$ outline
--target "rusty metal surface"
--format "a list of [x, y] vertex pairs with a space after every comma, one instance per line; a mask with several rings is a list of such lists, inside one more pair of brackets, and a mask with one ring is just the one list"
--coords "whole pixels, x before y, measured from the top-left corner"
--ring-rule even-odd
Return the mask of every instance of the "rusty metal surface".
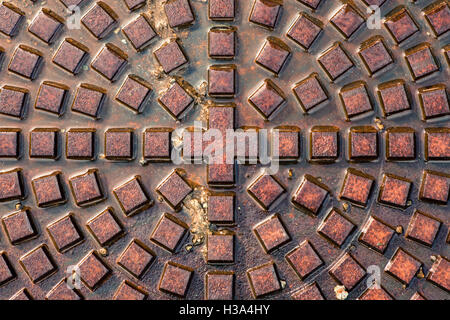
[[[387, 0], [383, 1], [285, 0], [217, 0], [121, 1], [12, 0], [0, 4], [0, 128], [0, 299], [38, 299], [254, 299], [336, 299], [335, 286], [344, 285], [349, 294], [347, 299], [448, 299], [450, 290], [449, 231], [450, 140], [448, 91], [449, 80], [449, 3], [444, 0]], [[280, 133], [280, 170], [272, 176], [264, 173], [264, 165], [238, 165], [172, 164], [169, 150], [176, 140], [172, 129], [192, 126], [197, 119], [205, 121], [204, 128], [269, 129]], [[367, 4], [381, 4], [382, 28], [370, 30], [365, 24]], [[82, 288], [73, 291], [65, 285], [66, 269], [76, 264], [81, 270]], [[80, 4], [82, 23], [79, 29], [68, 29], [69, 15], [66, 6]], [[381, 289], [367, 289], [368, 269], [375, 265], [381, 269]], [[212, 101], [226, 103], [208, 109]]]

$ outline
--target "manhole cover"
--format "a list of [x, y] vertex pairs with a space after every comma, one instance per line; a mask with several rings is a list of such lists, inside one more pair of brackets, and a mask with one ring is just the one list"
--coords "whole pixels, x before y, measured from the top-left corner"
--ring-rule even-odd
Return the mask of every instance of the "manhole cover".
[[[362, 0], [358, 1], [304, 0], [212, 0], [124, 1], [54, 0], [41, 1], [13, 0], [0, 4], [1, 59], [0, 88], [0, 192], [2, 228], [0, 239], [0, 298], [66, 299], [170, 299], [179, 297], [190, 299], [449, 299], [448, 213], [450, 141], [448, 86], [450, 8], [447, 1]], [[226, 161], [235, 141], [241, 142], [240, 157]], [[217, 161], [202, 162], [210, 151], [227, 150]], [[183, 150], [183, 157], [198, 163], [183, 163], [171, 150]], [[229, 133], [220, 145], [219, 134]]]

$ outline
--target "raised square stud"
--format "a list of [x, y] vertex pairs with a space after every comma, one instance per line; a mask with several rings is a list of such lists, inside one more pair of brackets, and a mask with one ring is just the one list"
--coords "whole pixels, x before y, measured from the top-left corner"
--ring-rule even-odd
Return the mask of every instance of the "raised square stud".
[[2, 158], [19, 159], [21, 152], [21, 130], [16, 128], [0, 128], [0, 159]]
[[270, 253], [291, 241], [291, 238], [284, 224], [281, 219], [280, 215], [275, 214], [261, 222], [256, 225], [253, 230], [262, 247], [266, 253]]
[[37, 206], [42, 208], [56, 206], [61, 205], [67, 202], [66, 195], [62, 184], [61, 171], [55, 171], [53, 173], [35, 178], [32, 181], [32, 186], [33, 192], [35, 196]]
[[20, 264], [30, 279], [34, 284], [41, 282], [49, 277], [57, 271], [57, 267], [51, 256], [47, 247], [45, 244], [42, 244], [27, 253], [18, 260]]
[[66, 71], [74, 75], [78, 74], [81, 70], [88, 57], [89, 53], [89, 48], [77, 41], [71, 38], [66, 38], [61, 44], [52, 59], [52, 62]]
[[2, 251], [0, 251], [0, 287], [8, 283], [17, 277], [17, 275], [12, 266], [8, 258], [7, 257], [6, 252]]
[[15, 50], [11, 59], [8, 66], [9, 71], [25, 78], [29, 80], [35, 80], [42, 68], [43, 62], [43, 53], [31, 47], [24, 45], [19, 45]]
[[135, 176], [123, 184], [113, 189], [113, 192], [122, 210], [127, 217], [132, 216], [146, 210], [152, 206], [153, 202], [147, 193], [142, 184], [140, 176]]
[[234, 234], [212, 233], [207, 235], [207, 246], [206, 259], [208, 264], [229, 264], [234, 262]]
[[363, 17], [357, 8], [353, 4], [348, 3], [343, 5], [330, 20], [330, 23], [346, 38], [350, 38], [359, 28], [365, 21]]
[[104, 1], [99, 1], [82, 17], [81, 22], [88, 30], [92, 35], [98, 39], [102, 39], [106, 37], [114, 28], [118, 20], [118, 16]]
[[380, 36], [375, 36], [363, 42], [359, 49], [359, 55], [366, 67], [368, 72], [370, 76], [380, 73], [382, 69], [386, 68], [386, 67], [394, 62], [392, 57], [385, 44], [384, 39]]
[[316, 10], [323, 0], [298, 0], [300, 3], [304, 5], [313, 10]]
[[46, 300], [65, 301], [72, 301], [83, 300], [84, 298], [79, 290], [74, 288], [70, 288], [68, 284], [68, 278], [64, 278], [59, 282], [46, 294], [45, 298]]
[[358, 117], [373, 111], [372, 104], [368, 92], [366, 83], [362, 81], [358, 81], [346, 85], [340, 90], [339, 94], [340, 100], [341, 100], [346, 118], [349, 121], [356, 117]]
[[399, 6], [392, 10], [385, 18], [384, 25], [387, 29], [396, 43], [399, 44], [406, 40], [420, 30], [417, 24], [413, 19], [410, 14], [404, 6]]
[[171, 40], [166, 42], [153, 52], [156, 59], [161, 66], [164, 72], [168, 74], [186, 64], [188, 60], [181, 47], [176, 40]]
[[361, 207], [366, 207], [375, 181], [374, 177], [363, 172], [352, 168], [348, 168], [341, 190], [340, 195], [341, 200], [347, 200], [351, 202], [355, 205]]
[[168, 251], [174, 254], [181, 243], [184, 238], [189, 227], [188, 225], [174, 216], [165, 212], [161, 217], [154, 229], [150, 237], [150, 240]]
[[11, 3], [9, 2], [3, 2], [0, 6], [0, 17], [2, 17], [0, 20], [0, 32], [9, 37], [14, 37], [18, 32], [20, 26], [22, 22], [25, 18], [25, 13], [20, 9]]
[[185, 297], [189, 288], [194, 272], [192, 268], [170, 261], [165, 264], [158, 287], [159, 290], [166, 293], [172, 294], [181, 298]]
[[90, 290], [94, 291], [108, 278], [111, 273], [111, 269], [105, 264], [96, 251], [91, 251], [78, 263], [78, 267], [80, 271], [81, 280]]
[[234, 297], [234, 286], [235, 277], [234, 272], [228, 271], [208, 271], [205, 276], [205, 300], [232, 300]]
[[29, 150], [29, 156], [32, 158], [36, 158], [51, 159], [56, 160], [59, 156], [59, 147], [58, 149], [59, 141], [59, 129], [53, 128], [37, 128], [30, 131]]
[[233, 59], [235, 55], [236, 51], [236, 29], [232, 27], [214, 27], [209, 30], [208, 35], [208, 53], [209, 57], [216, 59]]
[[405, 178], [390, 174], [384, 174], [383, 180], [380, 189], [378, 197], [378, 202], [386, 205], [403, 209], [406, 209], [408, 205], [408, 199], [412, 185], [411, 181]]
[[344, 243], [350, 234], [356, 229], [356, 225], [348, 218], [341, 213], [337, 208], [333, 208], [328, 215], [320, 225], [317, 229], [318, 233], [337, 247], [341, 247]]
[[448, 275], [450, 268], [450, 261], [446, 258], [439, 255], [429, 271], [427, 276], [427, 280], [432, 283], [446, 291], [448, 294], [450, 291], [450, 285], [448, 279]]
[[309, 152], [309, 156], [311, 161], [323, 162], [333, 162], [337, 160], [339, 156], [340, 148], [340, 141], [339, 128], [334, 126], [313, 126], [310, 131]]
[[86, 171], [86, 172], [76, 176], [71, 177], [69, 180], [70, 187], [76, 203], [79, 207], [84, 207], [93, 205], [105, 200], [106, 197], [103, 192], [97, 169], [90, 169]]
[[285, 258], [300, 279], [303, 280], [320, 268], [324, 263], [317, 251], [309, 241], [305, 240], [296, 248], [288, 253]]
[[4, 202], [13, 200], [17, 200], [25, 198], [24, 182], [23, 181], [22, 169], [18, 168], [14, 169], [0, 172], [0, 202]]
[[424, 16], [431, 28], [435, 36], [438, 37], [445, 34], [450, 28], [449, 20], [450, 16], [450, 9], [449, 5], [447, 1], [437, 1], [423, 9]]
[[61, 116], [64, 110], [64, 107], [68, 98], [69, 87], [63, 84], [58, 83], [50, 81], [44, 81], [41, 85], [39, 89], [35, 103], [35, 108], [39, 110], [45, 111], [56, 115]]
[[395, 300], [392, 295], [388, 292], [381, 286], [378, 287], [380, 288], [370, 287], [363, 292], [358, 298], [358, 300], [363, 300], [361, 301], [368, 300], [375, 300], [380, 301]]
[[236, 182], [235, 164], [227, 164], [224, 156], [223, 163], [211, 164], [207, 164], [207, 182], [209, 186], [219, 188], [230, 188], [234, 186]]
[[297, 208], [309, 214], [318, 215], [330, 191], [328, 187], [323, 184], [317, 179], [309, 174], [305, 174], [304, 178], [302, 182], [297, 189], [294, 194], [291, 201]]
[[425, 161], [443, 161], [450, 160], [450, 128], [446, 127], [439, 128], [425, 128]]
[[349, 291], [351, 290], [365, 277], [366, 273], [365, 269], [350, 253], [346, 253], [339, 259], [329, 271], [329, 273], [334, 280], [345, 287]]
[[98, 120], [103, 105], [106, 98], [106, 90], [100, 87], [91, 84], [85, 83], [81, 83], [77, 90], [71, 109], [74, 112], [80, 113]]
[[352, 161], [370, 161], [374, 160], [378, 158], [378, 132], [376, 128], [371, 126], [359, 126], [357, 127], [351, 127], [349, 133], [349, 159]]
[[23, 119], [29, 98], [29, 93], [28, 89], [13, 86], [5, 85], [0, 89], [0, 114], [20, 119], [21, 120]]
[[416, 155], [415, 132], [413, 128], [403, 127], [396, 127], [387, 129], [386, 134], [386, 156], [387, 160], [391, 161], [414, 160]]
[[330, 79], [331, 81], [335, 81], [354, 66], [352, 61], [342, 47], [341, 42], [336, 42], [319, 56], [318, 61], [319, 64], [324, 70]]
[[194, 100], [180, 84], [176, 80], [158, 99], [158, 101], [163, 108], [176, 120], [182, 119], [187, 112], [193, 104]]
[[450, 174], [446, 174], [446, 173], [428, 170], [423, 170], [422, 183], [420, 189], [419, 196], [419, 200], [433, 202], [445, 205], [448, 202], [450, 190]]
[[122, 253], [117, 259], [117, 264], [138, 279], [142, 279], [145, 274], [152, 264], [156, 257], [155, 253], [142, 242], [134, 238], [128, 245]]
[[153, 28], [149, 18], [146, 14], [142, 13], [135, 19], [122, 28], [122, 32], [127, 38], [130, 42], [135, 50], [139, 52], [143, 50], [150, 45], [157, 36], [157, 35]]
[[275, 176], [264, 174], [258, 177], [247, 189], [247, 191], [252, 198], [265, 210], [270, 210], [273, 206], [280, 198], [283, 193], [285, 193], [285, 189]]
[[89, 231], [97, 242], [102, 246], [107, 246], [112, 244], [125, 234], [124, 229], [121, 223], [118, 219], [113, 212], [113, 208], [109, 207], [86, 222], [86, 226]]
[[195, 17], [191, 7], [190, 0], [168, 0], [164, 5], [164, 11], [168, 20], [169, 26], [172, 28], [180, 27], [184, 27], [190, 25], [195, 21]]
[[31, 212], [29, 208], [26, 207], [22, 209], [6, 215], [2, 217], [2, 224], [3, 226], [9, 241], [14, 245], [22, 243], [32, 239], [38, 236], [38, 232], [35, 225]]
[[388, 246], [395, 232], [395, 230], [377, 217], [371, 216], [365, 224], [359, 237], [359, 241], [370, 248], [382, 254], [384, 253]]
[[265, 120], [270, 120], [277, 114], [281, 107], [286, 101], [286, 97], [282, 90], [270, 79], [266, 79], [258, 88], [249, 98], [248, 101]]
[[145, 6], [146, 2], [146, 0], [124, 0], [126, 7], [127, 5], [128, 10], [133, 11], [137, 10]]
[[[325, 299], [319, 287], [316, 282], [307, 285], [301, 289], [294, 292], [290, 297], [294, 300], [304, 300], [308, 301], [319, 300], [325, 300]], [[307, 1], [311, 1], [309, 0], [304, 0]]]
[[249, 17], [249, 21], [256, 24], [266, 28], [270, 30], [274, 29], [282, 8], [282, 1], [278, 0], [254, 0], [251, 12]]
[[69, 8], [71, 6], [80, 6], [80, 7], [86, 3], [88, 1], [86, 0], [58, 0], [67, 8]]
[[440, 229], [442, 222], [436, 218], [420, 211], [416, 210], [414, 214], [409, 223], [405, 236], [407, 238], [413, 240], [426, 246], [431, 247]]
[[208, 15], [210, 20], [225, 21], [230, 21], [234, 20], [235, 16], [236, 8], [236, 0], [209, 0], [208, 3]]
[[328, 100], [328, 95], [325, 90], [321, 82], [317, 73], [313, 73], [306, 78], [295, 84], [294, 88], [292, 89], [296, 98], [300, 105], [304, 113], [308, 113], [314, 108], [322, 104]]
[[257, 64], [271, 72], [276, 75], [280, 73], [283, 67], [286, 63], [291, 54], [291, 50], [281, 39], [273, 37], [268, 37], [265, 42], [262, 48], [255, 59], [256, 64]]
[[152, 90], [151, 85], [147, 81], [140, 77], [136, 75], [130, 74], [126, 79], [117, 93], [115, 99], [136, 113], [141, 113], [149, 97]]
[[209, 67], [208, 72], [208, 92], [209, 96], [216, 98], [233, 98], [237, 92], [236, 83], [236, 65], [214, 65]]
[[142, 287], [135, 284], [130, 281], [126, 280], [124, 280], [120, 285], [116, 291], [113, 297], [113, 300], [117, 300], [122, 301], [129, 300], [133, 301], [134, 300], [146, 300], [148, 296], [148, 292]]
[[172, 136], [173, 128], [149, 128], [144, 131], [143, 136], [143, 157], [146, 161], [155, 162], [171, 162], [172, 140]]
[[300, 157], [300, 147], [301, 141], [300, 132], [300, 128], [295, 126], [277, 126], [272, 131], [272, 139], [271, 144], [272, 156], [274, 160], [285, 162], [296, 162]]
[[133, 160], [134, 156], [134, 134], [133, 129], [129, 128], [111, 128], [113, 129], [108, 129], [105, 133], [104, 147], [105, 153], [105, 158], [109, 160], [122, 161], [129, 161]]
[[127, 65], [128, 55], [118, 47], [111, 43], [107, 43], [101, 50], [94, 59], [91, 64], [92, 69], [93, 69], [101, 75], [111, 82], [113, 82], [117, 80], [121, 72], [125, 67]]
[[427, 87], [419, 88], [419, 99], [422, 112], [423, 120], [428, 120], [448, 116], [450, 115], [450, 108], [448, 96], [445, 84], [438, 84], [431, 86]]
[[213, 193], [208, 196], [208, 203], [207, 207], [208, 215], [208, 221], [215, 224], [224, 225], [233, 224], [235, 221], [235, 193], [231, 192], [225, 192], [223, 193]]
[[48, 44], [52, 44], [60, 33], [62, 28], [64, 24], [64, 19], [57, 14], [53, 11], [44, 7], [36, 16], [31, 22], [28, 28], [29, 32], [44, 42]]
[[406, 286], [408, 286], [419, 270], [422, 264], [419, 260], [401, 248], [398, 248], [394, 255], [391, 259], [387, 264], [385, 268], [385, 272], [392, 276]]
[[66, 133], [66, 158], [76, 160], [93, 160], [95, 157], [95, 129], [89, 128], [71, 128]]
[[385, 118], [406, 111], [411, 110], [410, 97], [409, 99], [404, 79], [397, 79], [399, 80], [394, 80], [380, 84], [377, 89], [379, 99], [383, 114]]
[[163, 197], [166, 202], [173, 210], [177, 211], [181, 211], [182, 202], [187, 195], [192, 191], [192, 188], [180, 174], [179, 174], [177, 170], [174, 170], [157, 186], [156, 191], [159, 195]]
[[250, 286], [253, 295], [255, 299], [260, 298], [279, 291], [282, 289], [276, 268], [274, 262], [270, 262], [247, 270], [247, 276]]
[[82, 242], [84, 238], [76, 222], [73, 214], [69, 213], [56, 221], [53, 222], [47, 226], [47, 231], [54, 245], [58, 252], [64, 253], [71, 249]]
[[426, 43], [422, 43], [405, 51], [405, 58], [409, 69], [411, 74], [414, 81], [421, 79], [435, 72], [439, 71], [439, 66], [431, 50], [430, 44]]
[[291, 26], [286, 35], [286, 36], [292, 40], [305, 50], [307, 51], [311, 47], [314, 42], [319, 36], [324, 26], [321, 21], [312, 17], [304, 12], [301, 12], [295, 21]]

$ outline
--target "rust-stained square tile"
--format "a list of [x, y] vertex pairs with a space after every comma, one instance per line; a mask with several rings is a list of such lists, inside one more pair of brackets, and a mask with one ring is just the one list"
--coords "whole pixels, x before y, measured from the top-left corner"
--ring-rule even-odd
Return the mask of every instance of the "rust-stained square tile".
[[450, 65], [450, 44], [449, 44], [445, 46], [444, 46], [442, 50], [444, 55], [446, 59], [448, 64]]
[[65, 105], [68, 99], [69, 93], [69, 87], [63, 84], [55, 82], [49, 81], [44, 81], [41, 85], [38, 92], [35, 103], [35, 108], [44, 111], [55, 114], [59, 116], [63, 114]]
[[368, 6], [380, 6], [384, 4], [387, 0], [361, 0]]
[[310, 131], [309, 152], [310, 161], [327, 162], [332, 162], [338, 159], [339, 155], [340, 145], [339, 128], [334, 126], [313, 126]]
[[413, 35], [419, 31], [419, 27], [410, 14], [407, 9], [403, 6], [399, 6], [392, 10], [386, 17], [384, 21], [384, 25], [387, 29], [396, 43], [399, 44], [409, 38]]
[[179, 83], [175, 81], [168, 90], [165, 91], [158, 99], [158, 101], [163, 108], [176, 120], [183, 118], [187, 111], [193, 104], [194, 100]]
[[386, 173], [384, 175], [382, 183], [380, 187], [378, 198], [378, 202], [390, 206], [397, 207], [402, 209], [406, 209], [408, 205], [408, 199], [412, 186], [412, 182], [406, 178]]
[[336, 208], [333, 208], [328, 215], [320, 225], [317, 229], [317, 232], [330, 242], [338, 247], [342, 246], [350, 234], [356, 229], [356, 225]]
[[179, 44], [176, 40], [171, 40], [166, 42], [153, 52], [156, 59], [161, 66], [164, 72], [168, 74], [184, 65], [189, 62], [183, 50]]
[[393, 58], [387, 48], [384, 39], [380, 36], [376, 36], [367, 40], [362, 43], [359, 49], [359, 55], [361, 58], [370, 75], [373, 75], [378, 73], [383, 69], [394, 62]]
[[423, 170], [422, 182], [419, 194], [419, 199], [423, 201], [427, 201], [436, 202], [442, 204], [446, 204], [449, 198], [450, 188], [450, 174], [446, 174], [446, 173], [428, 170]]
[[301, 210], [314, 215], [318, 215], [322, 206], [325, 201], [327, 196], [330, 192], [328, 187], [323, 184], [317, 179], [309, 174], [305, 174], [302, 182], [297, 189], [294, 194], [292, 198], [292, 202], [295, 206]]
[[161, 217], [154, 229], [150, 237], [150, 240], [165, 249], [172, 253], [176, 252], [177, 248], [183, 239], [189, 227], [188, 225], [174, 216], [165, 212]]
[[25, 21], [25, 13], [20, 9], [11, 3], [9, 2], [3, 2], [0, 6], [0, 32], [10, 37], [14, 37], [18, 32], [21, 24], [24, 19]]
[[14, 245], [27, 241], [34, 238], [38, 236], [38, 232], [35, 225], [34, 220], [31, 213], [30, 208], [26, 207], [12, 213], [6, 215], [2, 217], [2, 223], [7, 236], [10, 242]]
[[219, 224], [219, 225], [224, 224], [226, 225], [235, 223], [235, 201], [236, 196], [234, 192], [226, 192], [222, 193], [213, 193], [208, 196], [208, 202], [207, 206], [208, 216], [208, 220], [210, 223]]
[[347, 200], [351, 202], [357, 206], [366, 207], [375, 181], [375, 178], [361, 171], [352, 168], [348, 168], [341, 190], [340, 195], [341, 200]]
[[98, 169], [90, 169], [83, 173], [69, 178], [69, 184], [76, 204], [81, 207], [90, 206], [98, 203], [106, 199], [106, 197], [103, 191], [98, 173]]
[[70, 128], [66, 133], [66, 158], [76, 160], [91, 160], [95, 159], [95, 136], [96, 130], [92, 128]]
[[127, 280], [124, 280], [119, 286], [115, 293], [113, 297], [113, 300], [124, 300], [122, 301], [129, 300], [146, 300], [148, 296], [148, 292], [142, 287], [135, 284]]
[[236, 7], [236, 0], [209, 0], [208, 3], [208, 15], [210, 20], [227, 21], [233, 21], [235, 17]]
[[324, 26], [321, 21], [311, 16], [304, 12], [301, 12], [288, 31], [286, 36], [292, 40], [305, 50], [308, 50], [319, 36]]
[[112, 208], [109, 207], [86, 222], [86, 226], [89, 231], [98, 243], [102, 246], [107, 246], [112, 244], [121, 237], [125, 234], [124, 228], [119, 220], [115, 215]]
[[438, 256], [436, 260], [432, 266], [427, 276], [427, 280], [448, 292], [450, 292], [450, 281], [448, 277], [450, 270], [450, 262], [446, 257]]
[[286, 63], [291, 54], [291, 50], [281, 39], [273, 37], [268, 37], [265, 42], [262, 48], [258, 53], [255, 59], [256, 64], [257, 64], [273, 73], [273, 74], [278, 75], [281, 71], [283, 67]]
[[208, 264], [229, 264], [234, 262], [234, 233], [219, 233], [207, 234], [207, 248], [206, 259]]
[[141, 279], [145, 274], [150, 267], [156, 257], [155, 253], [142, 242], [136, 239], [133, 239], [122, 253], [117, 259], [117, 264], [123, 268], [136, 278]]
[[37, 207], [48, 207], [61, 205], [67, 202], [66, 195], [62, 183], [61, 171], [55, 171], [47, 175], [37, 177], [32, 180], [32, 186], [33, 192], [35, 196]]
[[132, 110], [137, 113], [141, 113], [151, 93], [152, 89], [151, 85], [147, 81], [140, 77], [133, 74], [129, 74], [126, 79], [115, 96], [115, 100], [116, 100]]
[[277, 113], [282, 105], [286, 102], [286, 97], [282, 90], [270, 79], [266, 79], [258, 88], [255, 92], [252, 93], [248, 99], [249, 102], [263, 118], [267, 120], [271, 120]]
[[269, 262], [247, 270], [247, 276], [250, 286], [253, 295], [255, 299], [263, 297], [275, 292], [283, 290], [282, 289], [276, 268], [276, 267], [274, 262]]
[[234, 296], [234, 286], [235, 277], [234, 272], [230, 271], [208, 271], [205, 276], [205, 300], [233, 300]]
[[149, 128], [144, 131], [143, 136], [143, 157], [146, 161], [157, 162], [171, 162], [172, 140], [172, 136], [173, 128]]
[[88, 1], [86, 0], [59, 0], [65, 7], [69, 8], [71, 6], [77, 6], [81, 7], [83, 5]]
[[378, 288], [371, 287], [365, 290], [358, 298], [358, 300], [395, 300], [394, 297], [381, 286]]
[[133, 47], [136, 51], [141, 51], [148, 47], [157, 36], [156, 32], [154, 30], [149, 17], [143, 13], [139, 15], [139, 16], [122, 28], [123, 33], [131, 43]]
[[186, 295], [194, 273], [194, 271], [192, 268], [170, 261], [165, 264], [160, 280], [158, 287], [159, 290], [166, 293], [172, 294], [179, 297], [184, 298]]
[[447, 1], [443, 0], [444, 1], [437, 1], [423, 9], [423, 12], [426, 20], [432, 29], [435, 36], [438, 37], [446, 33], [450, 28], [450, 9], [449, 5]]
[[209, 96], [216, 98], [233, 98], [237, 92], [236, 83], [236, 67], [233, 63], [232, 65], [213, 65], [208, 68], [208, 92]]
[[106, 99], [106, 90], [100, 87], [91, 84], [85, 83], [81, 83], [78, 88], [71, 108], [72, 111], [86, 115], [95, 119], [98, 119], [103, 105]]
[[34, 284], [41, 282], [49, 277], [57, 271], [57, 266], [54, 261], [46, 245], [45, 244], [41, 244], [24, 255], [18, 260], [20, 264], [30, 279]]
[[283, 161], [289, 161], [296, 162], [300, 157], [300, 147], [301, 141], [300, 132], [300, 128], [295, 126], [277, 126], [272, 131], [272, 139], [271, 144], [272, 152], [272, 156], [274, 160]]
[[260, 243], [266, 253], [270, 253], [291, 241], [291, 238], [279, 214], [275, 214], [259, 223], [253, 227], [253, 231]]
[[289, 264], [293, 269], [302, 281], [303, 280], [323, 265], [324, 263], [320, 256], [312, 244], [308, 240], [304, 240], [298, 247], [288, 253], [285, 258]]
[[182, 27], [190, 25], [195, 21], [195, 17], [191, 7], [190, 0], [168, 0], [164, 5], [164, 10], [170, 27], [174, 28], [178, 27]]
[[69, 288], [66, 277], [59, 282], [46, 294], [45, 299], [48, 300], [52, 300], [61, 301], [63, 300], [68, 301], [72, 300], [74, 301], [79, 300], [83, 300], [84, 298], [80, 292], [80, 291], [74, 288]]
[[377, 88], [378, 96], [384, 117], [388, 117], [411, 109], [410, 99], [408, 96], [407, 87], [406, 89], [405, 81], [401, 79], [397, 79], [380, 84]]
[[236, 105], [233, 103], [216, 103], [208, 107], [208, 129], [219, 129], [225, 137], [226, 131], [227, 129], [235, 130], [235, 113]]
[[108, 278], [111, 273], [111, 269], [107, 266], [96, 252], [97, 251], [90, 251], [78, 264], [80, 272], [80, 276], [81, 280], [90, 290], [94, 291]]
[[21, 130], [17, 128], [0, 128], [0, 158], [8, 158], [19, 159], [21, 152]]
[[124, 161], [129, 161], [133, 160], [134, 156], [134, 133], [133, 129], [129, 128], [114, 128], [106, 130], [105, 135], [104, 146], [105, 158], [109, 160]]
[[29, 156], [32, 158], [41, 158], [52, 159], [56, 160], [59, 156], [59, 129], [55, 128], [37, 128], [30, 131], [29, 150]]
[[152, 206], [153, 202], [149, 196], [142, 183], [140, 176], [134, 176], [134, 177], [121, 185], [113, 189], [113, 192], [121, 208], [126, 216], [129, 217], [146, 210]]
[[52, 62], [70, 73], [75, 75], [79, 73], [87, 59], [89, 54], [89, 48], [77, 41], [71, 38], [66, 38], [61, 44], [52, 59]]
[[418, 242], [427, 246], [431, 247], [440, 229], [442, 222], [436, 218], [430, 215], [417, 210], [416, 210], [414, 214], [409, 223], [405, 236], [407, 238]]
[[280, 198], [286, 191], [284, 186], [280, 183], [278, 179], [274, 176], [266, 174], [262, 174], [253, 182], [250, 185], [247, 189], [247, 191], [252, 198], [265, 210], [270, 210], [273, 206]]
[[128, 55], [118, 47], [111, 43], [107, 43], [101, 50], [93, 60], [91, 64], [92, 69], [93, 69], [108, 80], [112, 82], [116, 81], [120, 74], [127, 64], [128, 60]]
[[391, 161], [414, 160], [416, 157], [416, 153], [415, 132], [413, 128], [403, 127], [396, 127], [387, 129], [386, 134], [386, 159]]
[[81, 243], [85, 239], [79, 228], [72, 213], [70, 213], [55, 221], [47, 226], [47, 231], [54, 245], [58, 252], [64, 253]]
[[329, 271], [329, 273], [333, 279], [350, 291], [365, 277], [366, 273], [365, 268], [349, 253], [347, 253], [339, 259], [333, 266]]
[[23, 181], [22, 169], [18, 168], [14, 169], [0, 172], [0, 202], [4, 202], [13, 200], [17, 200], [25, 198], [24, 182]]
[[332, 82], [336, 80], [345, 73], [353, 67], [354, 65], [348, 54], [343, 50], [341, 42], [335, 42], [331, 47], [326, 50], [319, 56], [318, 61], [319, 64], [324, 70]]
[[2, 251], [0, 251], [0, 286], [2, 286], [6, 284], [17, 277], [17, 275], [12, 266], [8, 258], [7, 257], [6, 252]]
[[125, 4], [130, 11], [134, 11], [139, 9], [146, 5], [146, 0], [124, 0]]
[[443, 161], [450, 160], [450, 128], [446, 127], [439, 128], [425, 128], [425, 161]]
[[376, 128], [371, 126], [359, 126], [357, 127], [351, 127], [349, 133], [349, 159], [353, 161], [370, 161], [374, 160], [378, 158], [378, 132]]
[[317, 73], [312, 73], [311, 75], [295, 84], [292, 90], [303, 111], [303, 112], [307, 113], [314, 108], [320, 105], [328, 100], [328, 95]]
[[426, 120], [442, 117], [450, 115], [450, 110], [449, 101], [445, 84], [438, 84], [436, 85], [420, 88], [419, 89], [419, 99], [422, 112], [423, 119]]
[[405, 285], [408, 286], [415, 276], [419, 270], [422, 264], [419, 260], [401, 248], [398, 248], [394, 255], [391, 259], [387, 264], [384, 270], [389, 274], [398, 280]]
[[92, 35], [98, 39], [105, 38], [114, 28], [117, 23], [118, 16], [106, 3], [102, 1], [95, 2], [95, 4], [81, 19], [81, 23], [85, 26]]
[[216, 59], [230, 59], [234, 58], [236, 51], [236, 28], [232, 27], [214, 27], [209, 30], [208, 35], [208, 53], [209, 57]]
[[393, 228], [382, 221], [378, 217], [371, 216], [363, 227], [360, 235], [358, 240], [370, 248], [382, 254], [384, 253], [387, 247], [395, 232]]
[[177, 211], [181, 211], [182, 202], [187, 195], [192, 192], [192, 188], [186, 180], [181, 176], [177, 170], [173, 170], [161, 183], [157, 186], [156, 191], [159, 195], [163, 197], [166, 202], [173, 210]]
[[29, 98], [29, 93], [28, 89], [13, 86], [5, 85], [0, 89], [0, 114], [20, 119], [23, 119]]
[[346, 3], [340, 8], [330, 20], [330, 23], [346, 38], [350, 38], [359, 28], [365, 21], [363, 17], [358, 8], [350, 3]]
[[251, 12], [249, 17], [249, 21], [256, 24], [266, 28], [270, 30], [274, 29], [282, 9], [282, 1], [278, 0], [255, 0], [253, 4]]
[[53, 11], [44, 7], [35, 17], [31, 22], [28, 28], [29, 32], [41, 40], [48, 44], [52, 44], [61, 32], [64, 24], [64, 18], [61, 17]]
[[367, 84], [362, 81], [357, 81], [346, 85], [340, 90], [339, 95], [340, 99], [342, 103], [345, 115], [347, 120], [351, 120], [351, 119], [356, 117], [373, 111], [372, 105], [367, 89]]
[[35, 80], [40, 72], [44, 63], [43, 54], [39, 51], [33, 48], [26, 45], [21, 44], [16, 48], [10, 61], [8, 67], [9, 71], [25, 78], [29, 80]]
[[313, 283], [307, 285], [301, 289], [294, 292], [290, 297], [294, 300], [305, 300], [309, 301], [316, 300], [325, 300], [325, 299], [318, 285], [317, 286], [317, 282], [313, 282]]
[[410, 300], [427, 300], [420, 292], [416, 292], [411, 296]]
[[230, 188], [234, 186], [236, 182], [235, 164], [227, 164], [224, 155], [223, 163], [215, 163], [207, 165], [207, 181], [208, 185], [212, 187], [223, 188]]
[[33, 300], [33, 298], [30, 294], [29, 292], [26, 288], [22, 288], [22, 289], [15, 293], [9, 300], [25, 301], [32, 300]]
[[436, 59], [433, 54], [431, 50], [431, 45], [427, 43], [422, 43], [405, 51], [405, 58], [412, 77], [414, 81], [418, 80], [427, 76], [435, 72], [439, 71], [439, 66]]

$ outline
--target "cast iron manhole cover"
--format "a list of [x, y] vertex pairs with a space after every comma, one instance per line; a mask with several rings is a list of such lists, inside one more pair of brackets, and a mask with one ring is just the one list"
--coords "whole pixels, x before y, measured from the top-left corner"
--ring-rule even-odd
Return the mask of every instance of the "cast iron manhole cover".
[[[0, 204], [0, 299], [170, 299], [179, 297], [190, 299], [448, 299], [450, 287], [449, 232], [450, 141], [448, 87], [450, 9], [447, 1], [365, 0], [346, 1], [324, 0], [119, 0], [11, 0], [0, 3]], [[242, 159], [205, 164], [202, 160], [212, 145], [225, 150], [235, 139], [245, 146]], [[210, 134], [209, 128], [221, 133], [240, 132], [241, 136], [221, 144], [193, 143]], [[259, 146], [269, 146], [255, 154], [241, 134], [259, 133]], [[172, 147], [200, 163], [181, 163], [171, 155]], [[202, 120], [202, 130], [194, 123]]]

